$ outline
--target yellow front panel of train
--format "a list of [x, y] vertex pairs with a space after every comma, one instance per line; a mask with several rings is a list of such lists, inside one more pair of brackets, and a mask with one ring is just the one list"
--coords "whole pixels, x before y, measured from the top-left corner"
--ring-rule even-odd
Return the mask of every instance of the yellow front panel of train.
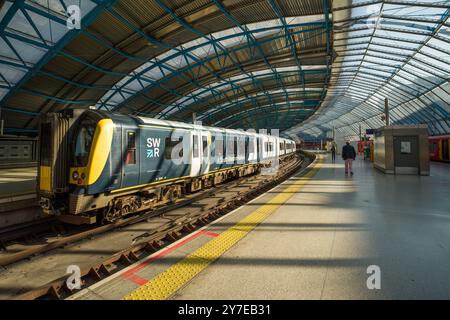
[[100, 176], [103, 170], [108, 159], [109, 154], [111, 147], [113, 136], [114, 125], [112, 119], [103, 119], [98, 122], [97, 127], [95, 131], [93, 144], [91, 148], [88, 164], [87, 177], [87, 184], [90, 185], [96, 182]]
[[49, 166], [40, 166], [40, 181], [39, 186], [40, 190], [47, 191], [51, 192], [51, 167]]

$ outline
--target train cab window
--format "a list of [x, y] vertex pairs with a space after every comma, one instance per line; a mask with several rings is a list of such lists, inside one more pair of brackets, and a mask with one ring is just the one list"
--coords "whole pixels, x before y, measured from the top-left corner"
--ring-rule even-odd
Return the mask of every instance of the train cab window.
[[193, 135], [193, 158], [198, 158], [199, 156], [199, 146], [198, 135]]
[[93, 140], [96, 126], [96, 122], [90, 118], [86, 116], [80, 123], [77, 129], [78, 130], [75, 137], [74, 142], [74, 148], [73, 161], [73, 165], [81, 167], [87, 166], [91, 147]]
[[136, 164], [136, 143], [135, 132], [133, 131], [127, 131], [127, 142], [126, 157], [125, 164], [129, 165], [134, 164]]
[[165, 140], [165, 149], [164, 153], [165, 159], [169, 160], [173, 160], [172, 153], [175, 148], [179, 149], [178, 150], [178, 155], [174, 155], [179, 158], [177, 159], [182, 159], [183, 157], [183, 142], [182, 144], [183, 138], [179, 136], [179, 140], [175, 140], [175, 141], [170, 137], [166, 137]]

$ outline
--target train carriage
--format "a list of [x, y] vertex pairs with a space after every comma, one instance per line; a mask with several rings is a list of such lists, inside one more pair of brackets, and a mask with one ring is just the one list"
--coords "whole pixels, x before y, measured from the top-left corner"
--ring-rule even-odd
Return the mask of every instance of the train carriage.
[[96, 110], [67, 110], [54, 114], [48, 114], [43, 117], [41, 123], [41, 151], [39, 171], [39, 185], [40, 203], [45, 213], [59, 216], [62, 221], [75, 224], [94, 223], [100, 218], [105, 221], [112, 222], [128, 214], [137, 212], [150, 208], [156, 204], [171, 202], [180, 195], [197, 191], [226, 181], [233, 178], [255, 173], [263, 166], [267, 166], [280, 156], [286, 157], [295, 152], [292, 141], [268, 135], [229, 129], [216, 128], [178, 122], [108, 113]]
[[434, 161], [437, 161], [450, 162], [450, 135], [445, 135], [447, 136], [430, 136], [429, 139], [430, 159]]

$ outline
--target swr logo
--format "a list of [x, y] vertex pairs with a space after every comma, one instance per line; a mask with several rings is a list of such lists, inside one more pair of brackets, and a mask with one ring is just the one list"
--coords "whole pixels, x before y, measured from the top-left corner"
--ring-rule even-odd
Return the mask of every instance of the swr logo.
[[147, 148], [146, 152], [147, 154], [147, 158], [152, 158], [161, 156], [160, 155], [160, 148], [161, 139], [159, 138], [147, 138], [146, 143], [147, 141]]

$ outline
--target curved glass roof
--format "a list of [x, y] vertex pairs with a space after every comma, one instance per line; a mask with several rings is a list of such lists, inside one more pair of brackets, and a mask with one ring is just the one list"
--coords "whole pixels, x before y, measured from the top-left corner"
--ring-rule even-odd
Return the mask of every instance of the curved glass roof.
[[347, 136], [358, 135], [360, 129], [377, 128], [384, 125], [381, 116], [384, 110], [385, 97], [389, 100], [391, 124], [408, 124], [427, 123], [431, 134], [450, 133], [450, 23], [449, 19], [450, 1], [393, 1], [384, 1], [353, 1], [345, 7], [336, 0], [333, 5], [333, 46], [337, 56], [332, 66], [332, 76], [327, 96], [317, 113], [309, 119], [289, 131], [311, 136], [320, 136], [334, 128]]
[[[0, 9], [2, 26], [8, 26], [8, 31], [28, 31], [26, 43], [33, 46], [27, 53], [31, 55], [41, 50], [41, 54], [29, 59], [27, 68], [16, 62], [12, 67], [1, 61], [2, 81], [6, 79], [1, 98], [2, 114], [7, 124], [7, 131], [17, 130], [23, 132], [36, 130], [38, 116], [43, 113], [74, 106], [88, 107], [93, 105], [101, 109], [168, 119], [190, 121], [193, 112], [207, 124], [257, 128], [275, 123], [271, 120], [288, 109], [288, 116], [276, 123], [277, 129], [285, 129], [309, 117], [319, 105], [325, 95], [324, 86], [329, 77], [330, 33], [331, 29], [328, 0], [264, 1], [235, 0], [231, 3], [219, 1], [199, 1], [126, 0], [106, 1], [52, 0], [30, 1], [6, 1]], [[83, 2], [81, 30], [70, 31], [65, 27], [67, 6]], [[59, 30], [44, 48], [35, 43], [40, 36], [34, 33], [36, 23], [43, 28]], [[24, 11], [31, 11], [30, 6], [39, 17], [22, 20], [22, 26], [9, 24], [8, 16], [18, 16]], [[260, 111], [272, 104], [271, 113], [260, 119]], [[14, 79], [6, 70], [11, 67], [21, 76]], [[11, 50], [24, 48], [11, 44]], [[11, 52], [3, 56], [14, 56]]]
[[[187, 68], [193, 69], [199, 65], [205, 65], [209, 60], [216, 59], [218, 55], [229, 56], [236, 64], [240, 63], [229, 54], [250, 47], [259, 40], [259, 44], [282, 39], [286, 30], [292, 30], [297, 27], [308, 26], [317, 26], [320, 30], [324, 23], [324, 14], [302, 17], [288, 17], [284, 25], [280, 19], [275, 19], [243, 25], [216, 32], [188, 42], [178, 46], [157, 56], [134, 70], [122, 79], [98, 101], [97, 107], [112, 110], [120, 108], [121, 104], [125, 103], [130, 96], [136, 95], [150, 86], [160, 86], [161, 82], [168, 81], [179, 74], [178, 71]], [[229, 82], [234, 79], [223, 79], [219, 82], [196, 90], [211, 93], [213, 86], [217, 89], [235, 85], [240, 82]], [[253, 74], [258, 74], [262, 71], [247, 72], [233, 78], [253, 78]], [[179, 98], [185, 103], [191, 99], [195, 99], [199, 96], [195, 94], [188, 94], [188, 97]], [[268, 71], [274, 74], [272, 75], [278, 78], [277, 68], [272, 68]], [[182, 107], [176, 100], [173, 107]], [[317, 30], [313, 28], [309, 31]], [[167, 108], [172, 109], [172, 105]], [[167, 110], [163, 110], [164, 115]]]
[[[327, 135], [333, 128], [348, 136], [357, 135], [361, 129], [381, 127], [385, 98], [389, 99], [391, 123], [398, 124], [428, 123], [431, 134], [450, 133], [450, 0], [343, 0], [331, 2], [327, 0], [235, 0], [231, 3], [222, 1], [102, 0], [0, 0], [0, 93], [1, 117], [5, 120], [6, 132], [36, 132], [39, 114], [66, 108], [95, 106], [101, 109], [171, 120], [191, 121], [193, 112], [204, 124], [240, 128], [277, 128], [286, 135], [321, 137]], [[81, 5], [82, 24], [79, 30], [66, 28], [67, 8], [72, 4]]]
[[71, 31], [67, 27], [67, 16], [66, 12], [69, 6], [75, 4], [80, 6], [80, 18], [85, 19], [96, 12], [92, 12], [96, 5], [95, 1], [85, 0], [87, 1], [29, 0], [27, 1], [5, 1], [0, 10], [0, 63], [1, 67], [0, 72], [0, 101], [6, 96], [10, 89], [18, 85], [27, 74], [29, 70], [36, 66], [36, 64], [66, 36]]

